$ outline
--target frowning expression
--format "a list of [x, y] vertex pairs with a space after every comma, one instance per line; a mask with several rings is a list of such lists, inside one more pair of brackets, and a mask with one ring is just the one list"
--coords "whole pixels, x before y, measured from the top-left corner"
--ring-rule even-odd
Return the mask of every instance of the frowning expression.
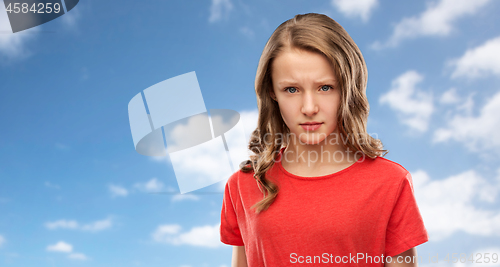
[[[298, 137], [303, 144], [317, 144], [321, 142], [336, 130], [338, 110], [340, 103], [340, 91], [333, 66], [329, 60], [322, 54], [295, 48], [288, 48], [280, 53], [273, 61], [271, 72], [273, 89], [271, 95], [278, 103], [282, 118], [292, 134], [294, 136]], [[307, 126], [306, 123], [318, 123], [314, 125]]]

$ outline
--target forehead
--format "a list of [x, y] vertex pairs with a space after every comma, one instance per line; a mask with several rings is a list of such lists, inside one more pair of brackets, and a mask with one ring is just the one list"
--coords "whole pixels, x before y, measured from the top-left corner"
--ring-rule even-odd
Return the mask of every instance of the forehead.
[[271, 75], [274, 81], [285, 79], [291, 80], [314, 79], [331, 79], [336, 80], [335, 68], [331, 61], [324, 55], [318, 52], [314, 52], [297, 48], [286, 48], [285, 50], [281, 51], [271, 64]]

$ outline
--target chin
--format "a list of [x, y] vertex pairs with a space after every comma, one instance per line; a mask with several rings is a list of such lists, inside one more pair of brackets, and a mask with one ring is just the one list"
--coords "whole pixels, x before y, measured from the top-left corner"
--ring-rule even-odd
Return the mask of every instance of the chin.
[[316, 145], [324, 141], [325, 137], [324, 138], [324, 134], [318, 137], [319, 136], [315, 134], [313, 135], [308, 135], [308, 138], [301, 138], [300, 140], [303, 144], [312, 145]]

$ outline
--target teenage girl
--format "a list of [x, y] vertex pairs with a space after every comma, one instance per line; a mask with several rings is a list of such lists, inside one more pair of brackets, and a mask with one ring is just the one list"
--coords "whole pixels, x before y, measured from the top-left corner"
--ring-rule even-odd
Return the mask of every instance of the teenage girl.
[[254, 153], [226, 183], [221, 216], [220, 237], [222, 242], [233, 246], [232, 266], [323, 266], [328, 265], [367, 266], [416, 266], [418, 261], [416, 246], [429, 240], [414, 195], [411, 174], [400, 165], [383, 157], [388, 151], [383, 149], [381, 141], [367, 134], [366, 128], [369, 106], [366, 94], [367, 68], [360, 50], [342, 26], [326, 15], [310, 13], [296, 16], [280, 25], [269, 38], [259, 61], [255, 83], [259, 114], [257, 128], [252, 134], [249, 149]]

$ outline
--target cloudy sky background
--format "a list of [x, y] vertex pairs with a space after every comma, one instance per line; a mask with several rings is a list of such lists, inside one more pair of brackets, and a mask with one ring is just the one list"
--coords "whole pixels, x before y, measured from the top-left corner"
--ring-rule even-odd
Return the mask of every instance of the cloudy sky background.
[[[135, 1], [82, 1], [66, 15], [36, 28], [12, 34], [4, 7], [0, 4], [0, 124], [0, 266], [230, 266], [231, 247], [220, 243], [218, 230], [224, 180], [199, 192], [180, 195], [170, 158], [157, 158], [140, 155], [134, 149], [128, 118], [127, 105], [131, 98], [148, 87], [169, 78], [195, 70], [207, 109], [231, 109], [239, 112], [246, 132], [251, 132], [256, 126], [256, 100], [253, 86], [257, 64], [266, 41], [278, 25], [297, 14], [312, 12], [323, 13], [335, 19], [347, 30], [363, 52], [369, 72], [367, 93], [371, 108], [367, 132], [380, 138], [389, 152], [386, 157], [403, 165], [413, 176], [417, 199], [431, 240], [417, 248], [427, 264], [427, 256], [439, 254], [441, 266], [453, 265], [443, 260], [447, 253], [500, 253], [500, 31], [500, 2], [491, 0], [449, 0], [405, 1], [360, 0], [304, 1], [259, 1], [245, 2], [237, 0], [139, 2]], [[216, 171], [217, 165], [202, 166], [207, 173]]]

